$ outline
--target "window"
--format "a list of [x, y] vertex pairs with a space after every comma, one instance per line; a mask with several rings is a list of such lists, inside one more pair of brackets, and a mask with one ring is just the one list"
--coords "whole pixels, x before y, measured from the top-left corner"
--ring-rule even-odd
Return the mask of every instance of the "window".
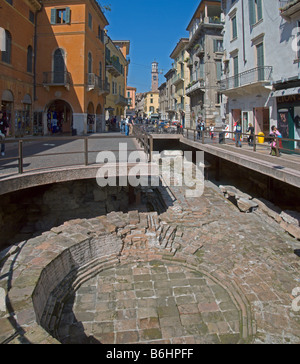
[[92, 73], [92, 56], [90, 52], [88, 54], [88, 73]]
[[92, 16], [89, 12], [88, 17], [88, 25], [91, 30], [92, 28]]
[[222, 72], [222, 64], [221, 60], [217, 60], [216, 63], [216, 77], [218, 81], [221, 80]]
[[262, 19], [262, 0], [249, 0], [249, 13], [250, 25], [252, 26]]
[[30, 46], [28, 46], [27, 51], [27, 72], [32, 73], [33, 69], [33, 48]]
[[57, 8], [51, 9], [51, 21], [50, 21], [52, 25], [59, 24], [70, 24], [70, 8], [66, 7], [68, 8], [64, 8], [56, 9]]
[[258, 81], [260, 81], [264, 80], [264, 50], [263, 43], [261, 43], [256, 46], [257, 56], [257, 63], [258, 77]]
[[5, 1], [11, 5], [13, 5], [13, 0], [7, 0]]
[[238, 38], [237, 37], [237, 20], [235, 15], [231, 20], [232, 30], [232, 39]]
[[65, 53], [63, 49], [59, 48], [55, 51], [54, 55], [53, 68], [53, 82], [57, 84], [63, 84], [65, 79]]
[[223, 52], [223, 40], [218, 39], [214, 39], [214, 52]]
[[151, 104], [153, 104], [153, 98], [151, 98], [150, 101]]
[[100, 24], [98, 27], [98, 38], [103, 44], [104, 42], [104, 30], [101, 29]]
[[34, 24], [35, 20], [35, 18], [34, 14], [30, 9], [29, 11], [29, 18], [30, 22]]
[[1, 54], [1, 60], [6, 63], [11, 64], [11, 59], [12, 43], [12, 39], [11, 35], [9, 31], [5, 30], [5, 51], [2, 51]]
[[233, 59], [233, 66], [234, 82], [234, 86], [237, 87], [239, 86], [239, 79], [238, 72], [239, 74], [238, 56], [235, 56]]
[[102, 75], [103, 77], [102, 70], [102, 62], [99, 62], [99, 77], [101, 81], [102, 79]]

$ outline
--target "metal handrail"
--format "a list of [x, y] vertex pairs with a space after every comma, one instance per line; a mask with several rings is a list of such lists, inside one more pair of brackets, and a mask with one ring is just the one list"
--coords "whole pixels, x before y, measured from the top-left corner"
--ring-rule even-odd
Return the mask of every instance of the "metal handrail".
[[[89, 160], [89, 153], [95, 153], [104, 151], [102, 150], [89, 150], [89, 140], [95, 140], [100, 139], [104, 140], [111, 139], [116, 139], [116, 135], [112, 136], [108, 135], [109, 136], [74, 136], [52, 137], [17, 138], [6, 140], [1, 140], [1, 143], [7, 144], [18, 143], [18, 155], [14, 157], [5, 157], [0, 160], [5, 162], [15, 160], [17, 159], [18, 163], [18, 174], [24, 174], [24, 144], [30, 142], [65, 141], [70, 141], [83, 140], [83, 150], [79, 151], [61, 152], [49, 153], [26, 155], [26, 158], [33, 158], [50, 157], [62, 155], [67, 155], [84, 154], [84, 165], [86, 166], [90, 165]], [[138, 133], [136, 128], [132, 135], [128, 136], [122, 135], [117, 136], [118, 139], [138, 139], [142, 144], [144, 148], [144, 152], [148, 155], [148, 160], [151, 161], [151, 157], [153, 149], [153, 137], [144, 132]], [[136, 151], [136, 149], [129, 150], [128, 148], [127, 152]], [[113, 152], [117, 152], [118, 150], [109, 150]], [[50, 168], [54, 168], [61, 166], [56, 166]], [[74, 164], [77, 165], [83, 165], [81, 164]]]
[[267, 82], [271, 80], [271, 75], [273, 70], [273, 66], [264, 66], [260, 67], [257, 67], [238, 74], [234, 76], [221, 80], [219, 84], [220, 86], [220, 90], [226, 90], [235, 88], [252, 84], [252, 83], [261, 82]]

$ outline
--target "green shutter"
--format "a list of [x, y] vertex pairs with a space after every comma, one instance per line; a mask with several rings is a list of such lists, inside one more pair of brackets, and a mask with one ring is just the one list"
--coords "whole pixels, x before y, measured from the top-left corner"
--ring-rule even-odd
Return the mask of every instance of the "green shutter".
[[66, 23], [69, 24], [70, 24], [70, 9], [68, 6], [66, 9]]
[[221, 80], [222, 72], [221, 61], [217, 61], [216, 64], [217, 76], [217, 80]]
[[213, 39], [213, 44], [214, 52], [217, 52], [217, 40], [215, 39]]
[[256, 22], [255, 5], [254, 1], [256, 0], [249, 0], [249, 16], [250, 26], [254, 25]]
[[261, 18], [262, 20], [262, 0], [257, 0], [257, 20], [258, 22]]
[[51, 9], [51, 18], [50, 23], [52, 24], [56, 24], [56, 9]]
[[232, 17], [232, 39], [238, 38], [237, 37], [237, 22], [236, 15], [233, 19]]

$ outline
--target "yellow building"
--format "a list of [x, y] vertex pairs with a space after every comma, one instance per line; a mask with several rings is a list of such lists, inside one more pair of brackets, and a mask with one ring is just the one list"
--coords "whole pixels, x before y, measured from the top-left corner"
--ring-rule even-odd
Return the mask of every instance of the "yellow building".
[[144, 104], [144, 115], [146, 115], [146, 117], [150, 117], [153, 114], [158, 113], [159, 109], [159, 91], [150, 91], [145, 93]]
[[187, 38], [181, 38], [173, 51], [170, 56], [174, 60], [173, 67], [175, 71], [172, 81], [174, 87], [175, 109], [175, 120], [182, 122], [183, 126], [190, 127], [190, 98], [186, 96], [185, 89], [189, 81], [190, 73], [186, 61], [189, 56], [185, 48], [189, 41]]
[[125, 112], [128, 102], [126, 95], [128, 68], [129, 63], [126, 58], [129, 53], [130, 41], [113, 41], [106, 33], [105, 39], [106, 80], [110, 85], [110, 93], [107, 95], [105, 105], [105, 119], [109, 120], [115, 117], [119, 121], [123, 118], [125, 118]]

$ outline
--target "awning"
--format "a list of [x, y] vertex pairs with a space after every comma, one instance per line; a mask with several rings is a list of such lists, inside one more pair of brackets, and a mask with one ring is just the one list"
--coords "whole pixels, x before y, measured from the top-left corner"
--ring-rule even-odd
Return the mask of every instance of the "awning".
[[270, 97], [278, 97], [287, 96], [291, 95], [300, 94], [300, 88], [298, 87], [294, 87], [296, 88], [290, 88], [281, 90], [273, 91], [270, 93]]

